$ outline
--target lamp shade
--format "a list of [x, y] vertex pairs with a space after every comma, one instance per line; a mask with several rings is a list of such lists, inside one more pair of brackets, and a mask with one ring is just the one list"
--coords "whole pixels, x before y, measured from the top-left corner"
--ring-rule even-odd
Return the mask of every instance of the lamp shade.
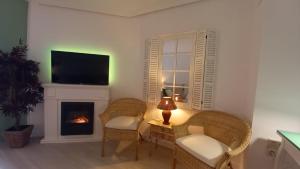
[[173, 110], [177, 109], [177, 108], [172, 98], [170, 97], [162, 97], [160, 102], [157, 107], [158, 109], [165, 110]]

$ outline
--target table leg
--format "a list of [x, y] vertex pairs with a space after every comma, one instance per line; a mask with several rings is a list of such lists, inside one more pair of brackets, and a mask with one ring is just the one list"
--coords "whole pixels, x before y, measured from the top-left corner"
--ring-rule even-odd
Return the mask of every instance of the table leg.
[[[152, 144], [152, 135], [150, 131], [149, 138], [151, 144]], [[151, 158], [152, 154], [152, 148], [150, 148], [149, 155]], [[151, 146], [151, 147], [152, 147], [153, 146]]]

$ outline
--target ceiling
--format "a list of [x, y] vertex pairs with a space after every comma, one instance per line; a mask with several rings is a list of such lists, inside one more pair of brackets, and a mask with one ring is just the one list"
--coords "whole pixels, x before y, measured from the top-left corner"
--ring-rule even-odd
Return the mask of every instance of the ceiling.
[[202, 0], [38, 0], [40, 4], [67, 8], [87, 11], [107, 14], [109, 15], [113, 15], [125, 17], [132, 17], [141, 15], [161, 10], [184, 5], [191, 3], [197, 2]]

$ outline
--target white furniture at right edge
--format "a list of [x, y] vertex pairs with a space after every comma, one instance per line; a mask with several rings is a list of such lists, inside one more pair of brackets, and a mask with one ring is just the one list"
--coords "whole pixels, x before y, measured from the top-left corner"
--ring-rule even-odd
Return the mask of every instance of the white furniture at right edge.
[[289, 156], [293, 158], [298, 165], [297, 169], [298, 168], [300, 168], [300, 133], [289, 132], [287, 131], [278, 130], [277, 132], [282, 139], [280, 148], [279, 149], [275, 160], [275, 164], [274, 169], [292, 169], [290, 168], [296, 165], [292, 164], [289, 164], [285, 162], [284, 149], [289, 155]]

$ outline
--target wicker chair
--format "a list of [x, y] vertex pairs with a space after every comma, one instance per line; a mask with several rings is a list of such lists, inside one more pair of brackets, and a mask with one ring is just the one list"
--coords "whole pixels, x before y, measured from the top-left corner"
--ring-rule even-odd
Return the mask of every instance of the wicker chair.
[[[197, 113], [193, 116], [183, 124], [177, 126], [173, 126], [174, 131], [176, 140], [174, 152], [173, 163], [173, 169], [177, 168], [176, 167], [176, 163], [178, 162], [184, 166], [189, 169], [221, 169], [232, 168], [230, 162], [233, 157], [243, 152], [249, 144], [251, 135], [251, 130], [249, 125], [245, 122], [233, 116], [223, 112], [213, 111], [205, 111]], [[193, 142], [194, 149], [189, 149], [181, 144], [182, 140], [186, 139], [185, 143], [190, 142], [187, 139], [190, 139], [197, 135], [197, 134], [191, 134], [189, 130], [191, 128], [188, 126], [201, 126], [203, 130], [203, 134], [198, 134], [198, 137], [199, 138], [205, 137], [205, 139], [213, 140], [218, 145], [212, 144], [205, 146], [206, 142], [197, 140]], [[197, 151], [204, 151], [199, 149], [198, 144], [202, 144], [204, 142], [204, 146], [202, 145], [202, 149], [206, 149], [206, 153], [211, 155], [213, 157], [219, 157], [217, 158], [209, 158], [198, 156]], [[210, 153], [217, 147], [221, 148], [221, 154], [219, 150], [219, 156], [214, 156]], [[211, 164], [211, 160], [215, 160]], [[228, 149], [223, 149], [224, 146]]]
[[108, 105], [105, 111], [99, 116], [102, 123], [103, 130], [102, 151], [102, 156], [104, 156], [104, 152], [105, 142], [108, 140], [133, 140], [136, 145], [136, 153], [135, 158], [137, 161], [138, 157], [139, 132], [140, 125], [143, 120], [143, 117], [146, 110], [146, 103], [140, 100], [132, 98], [123, 98], [114, 101]]

